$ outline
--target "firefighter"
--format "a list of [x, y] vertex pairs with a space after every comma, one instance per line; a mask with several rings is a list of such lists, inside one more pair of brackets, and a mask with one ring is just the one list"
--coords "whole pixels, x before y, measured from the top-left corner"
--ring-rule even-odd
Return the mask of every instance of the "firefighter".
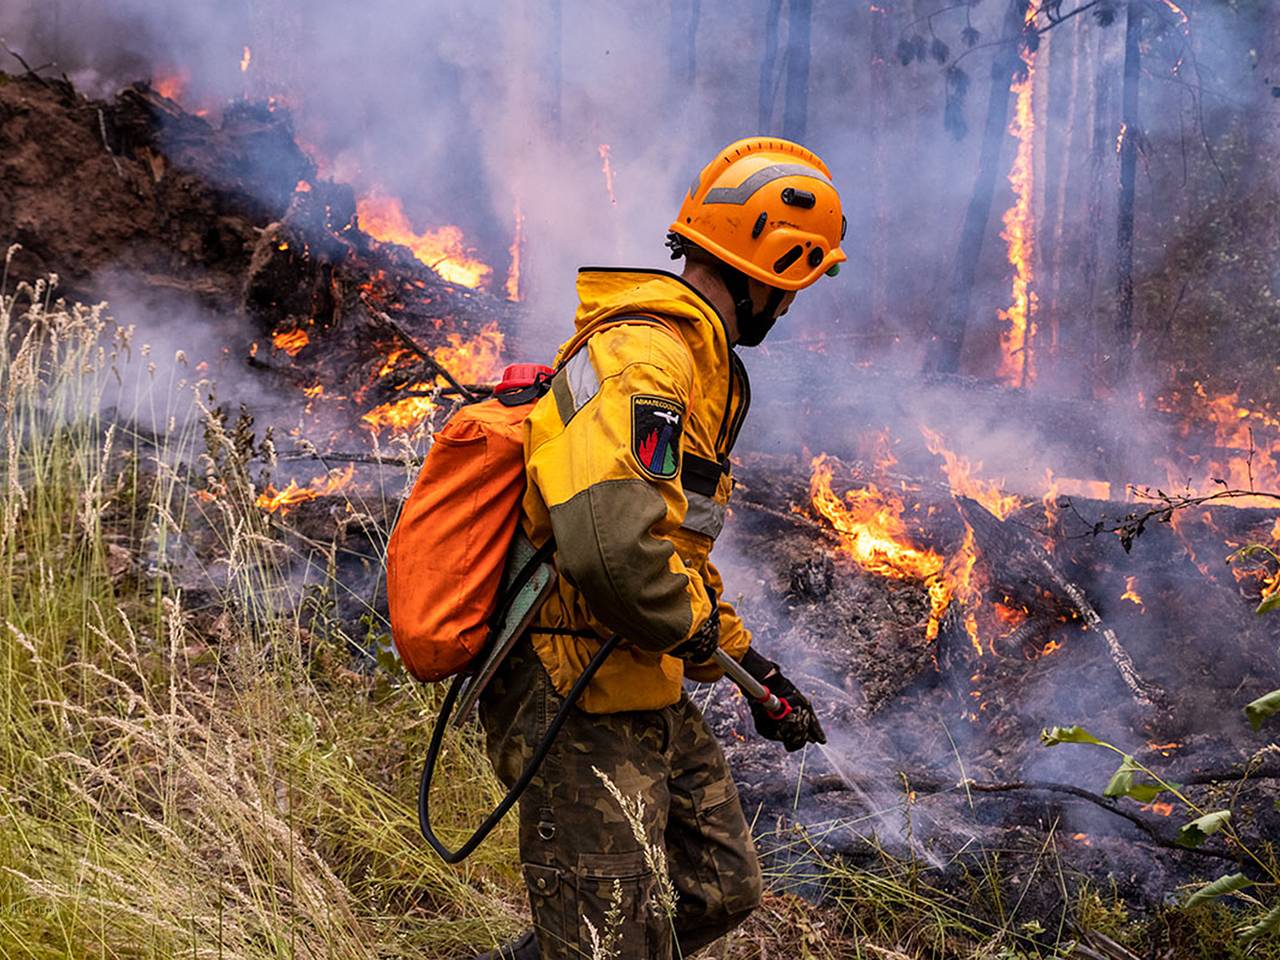
[[488, 754], [500, 780], [513, 784], [570, 688], [605, 636], [624, 637], [587, 688], [519, 807], [519, 849], [535, 927], [518, 940], [478, 958], [576, 958], [593, 956], [593, 936], [611, 941], [620, 960], [687, 957], [742, 922], [760, 902], [763, 877], [723, 751], [684, 689], [684, 680], [715, 681], [720, 671], [706, 662], [718, 645], [791, 703], [792, 713], [777, 721], [753, 705], [756, 731], [792, 751], [826, 738], [809, 702], [773, 663], [751, 648], [751, 635], [725, 598], [725, 586], [708, 556], [724, 520], [733, 482], [729, 458], [751, 400], [747, 372], [733, 348], [759, 345], [799, 291], [839, 269], [844, 226], [840, 200], [824, 162], [802, 146], [776, 138], [751, 138], [727, 146], [693, 179], [667, 241], [685, 264], [681, 277], [663, 270], [583, 268], [578, 276], [577, 350], [530, 415], [525, 439], [528, 481], [522, 523], [535, 545], [555, 539], [559, 585], [480, 700]]

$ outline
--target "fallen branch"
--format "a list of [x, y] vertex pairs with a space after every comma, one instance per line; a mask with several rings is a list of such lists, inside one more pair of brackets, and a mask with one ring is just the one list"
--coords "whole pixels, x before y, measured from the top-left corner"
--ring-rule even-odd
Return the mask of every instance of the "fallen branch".
[[362, 300], [373, 319], [385, 327], [397, 337], [452, 388], [468, 402], [474, 402], [482, 397], [467, 389], [456, 379], [424, 348], [394, 320], [386, 313], [375, 308], [362, 296]]
[[47, 89], [52, 90], [50, 84], [41, 77], [39, 75], [22, 56], [8, 46], [5, 38], [0, 37], [0, 45], [7, 53], [18, 61], [24, 69], [27, 75], [43, 86]]
[[104, 148], [108, 153], [112, 160], [116, 171], [119, 177], [124, 178], [124, 173], [122, 169], [118, 158], [110, 146], [108, 140], [105, 118], [103, 110], [100, 107], [97, 112], [100, 134]]
[[1018, 554], [1030, 558], [1044, 573], [1060, 595], [1066, 598], [1090, 628], [1104, 637], [1113, 664], [1135, 700], [1145, 707], [1154, 707], [1168, 702], [1163, 690], [1140, 676], [1131, 658], [1112, 629], [1106, 625], [1081, 588], [1063, 573], [1045, 550], [1014, 526], [1003, 522], [975, 500], [961, 496], [955, 498], [961, 513], [974, 531], [980, 545], [1012, 545]]
[[[1145, 833], [1154, 845], [1165, 849], [1238, 863], [1238, 858], [1228, 852], [1201, 847], [1190, 848], [1180, 845], [1159, 828], [1165, 821], [1155, 821], [1124, 809], [1111, 799], [1073, 785], [1046, 781], [977, 781], [969, 779], [951, 782], [929, 777], [916, 778], [906, 774], [904, 781], [914, 793], [937, 794], [962, 789], [971, 793], [994, 794], [1018, 792], [1042, 792], [1068, 795], [1092, 804], [1133, 824]], [[883, 785], [881, 781], [867, 781], [863, 784], [852, 783], [840, 774], [828, 774], [811, 778], [808, 783], [811, 792], [816, 794], [847, 791], [854, 787], [869, 789]]]

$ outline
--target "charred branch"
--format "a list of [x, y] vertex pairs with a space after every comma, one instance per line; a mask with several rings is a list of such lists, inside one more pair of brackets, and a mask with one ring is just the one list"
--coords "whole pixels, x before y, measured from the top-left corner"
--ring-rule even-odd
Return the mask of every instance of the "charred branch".
[[1038, 581], [1043, 588], [1053, 591], [1076, 610], [1090, 629], [1101, 634], [1105, 639], [1110, 657], [1126, 686], [1139, 704], [1146, 707], [1154, 707], [1168, 702], [1164, 691], [1140, 676], [1130, 656], [1121, 644], [1115, 633], [1103, 620], [1080, 586], [1069, 579], [1043, 549], [1009, 523], [1000, 520], [975, 501], [965, 497], [956, 497], [957, 506], [974, 531], [978, 543], [986, 556], [1013, 556], [1027, 558], [1039, 571]]

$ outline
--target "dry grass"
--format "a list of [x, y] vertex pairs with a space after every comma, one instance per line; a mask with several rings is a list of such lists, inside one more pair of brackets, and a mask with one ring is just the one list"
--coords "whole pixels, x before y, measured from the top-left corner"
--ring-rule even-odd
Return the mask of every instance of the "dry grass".
[[[381, 668], [366, 676], [349, 670], [348, 637], [316, 627], [315, 608], [286, 585], [281, 542], [255, 504], [248, 462], [274, 456], [208, 401], [209, 386], [187, 371], [183, 357], [166, 366], [100, 307], [65, 306], [53, 299], [55, 281], [9, 288], [7, 262], [0, 283], [0, 647], [0, 958], [452, 958], [514, 934], [527, 922], [512, 823], [505, 824], [462, 868], [444, 866], [417, 836], [414, 802], [420, 755], [438, 704], [437, 693]], [[973, 901], [1000, 896], [997, 874], [977, 879], [971, 901], [929, 887], [915, 865], [889, 861], [876, 871], [851, 870], [799, 837], [808, 852], [801, 875], [773, 874], [763, 910], [706, 955], [722, 958], [1008, 958], [1042, 956], [1012, 918], [997, 924], [974, 920]], [[458, 843], [500, 796], [474, 729], [447, 740], [432, 808], [445, 842]], [[202, 578], [215, 587], [213, 609], [192, 609], [173, 574], [191, 563], [204, 563]], [[593, 918], [601, 958], [616, 951], [610, 916]], [[818, 908], [787, 890], [826, 888], [827, 904]]]

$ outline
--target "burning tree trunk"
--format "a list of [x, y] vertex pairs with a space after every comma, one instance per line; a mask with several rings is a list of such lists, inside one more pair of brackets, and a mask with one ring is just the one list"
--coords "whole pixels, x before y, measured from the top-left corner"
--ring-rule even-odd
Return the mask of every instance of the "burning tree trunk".
[[1138, 112], [1141, 59], [1140, 36], [1143, 8], [1140, 0], [1130, 0], [1128, 5], [1125, 44], [1123, 103], [1123, 127], [1120, 151], [1121, 167], [1117, 244], [1118, 280], [1116, 330], [1117, 384], [1122, 385], [1127, 381], [1132, 352], [1134, 295], [1133, 286], [1133, 259], [1137, 152], [1140, 133]]
[[992, 80], [976, 181], [965, 219], [953, 267], [945, 312], [934, 323], [924, 363], [925, 372], [957, 373], [970, 313], [974, 283], [988, 225], [999, 169], [1000, 156], [1006, 133], [1013, 76], [1019, 61], [1019, 46], [1017, 39], [1023, 28], [1023, 17], [1019, 0], [1011, 0], [1005, 16], [1003, 37], [992, 71]]
[[786, 92], [782, 128], [784, 138], [800, 142], [805, 138], [808, 107], [808, 92], [811, 56], [811, 34], [812, 0], [788, 0], [788, 29], [786, 63]]

